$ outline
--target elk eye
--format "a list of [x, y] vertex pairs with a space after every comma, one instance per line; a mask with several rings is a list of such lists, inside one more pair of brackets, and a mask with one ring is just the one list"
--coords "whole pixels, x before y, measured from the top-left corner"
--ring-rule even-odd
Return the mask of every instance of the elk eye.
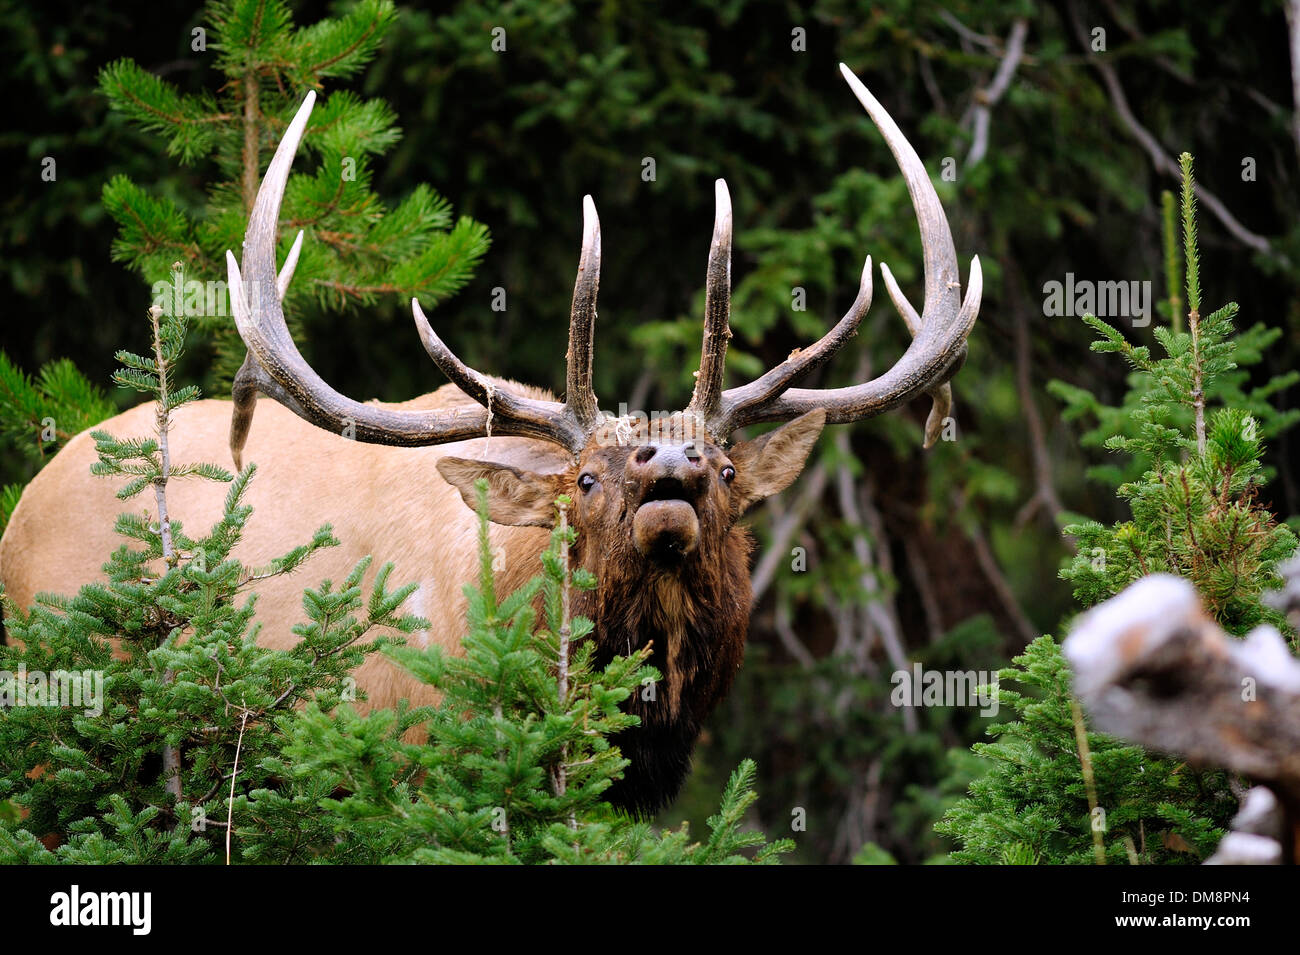
[[734, 467], [727, 465], [722, 468], [721, 473], [721, 479], [729, 483], [735, 478], [736, 474]]
[[595, 477], [588, 473], [583, 473], [578, 479], [578, 486], [584, 493], [588, 493], [596, 483]]

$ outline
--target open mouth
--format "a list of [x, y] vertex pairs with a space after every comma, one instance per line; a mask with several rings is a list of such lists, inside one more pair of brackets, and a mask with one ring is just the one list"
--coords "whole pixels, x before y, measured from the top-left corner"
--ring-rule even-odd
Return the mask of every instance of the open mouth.
[[671, 477], [664, 477], [652, 481], [646, 489], [640, 502], [640, 507], [652, 502], [669, 501], [683, 501], [689, 505], [686, 488], [681, 480]]
[[693, 505], [687, 498], [687, 490], [683, 482], [675, 478], [665, 477], [652, 481], [645, 489], [633, 520], [633, 542], [640, 553], [662, 564], [676, 564], [696, 550], [700, 529], [698, 516]]

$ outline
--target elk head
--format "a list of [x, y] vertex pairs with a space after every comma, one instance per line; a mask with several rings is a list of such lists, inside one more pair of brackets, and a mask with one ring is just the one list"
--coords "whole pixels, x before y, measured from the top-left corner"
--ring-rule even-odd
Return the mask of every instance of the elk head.
[[[888, 411], [924, 393], [934, 401], [926, 427], [926, 447], [934, 442], [951, 407], [950, 379], [965, 359], [967, 338], [977, 317], [983, 283], [978, 258], [972, 259], [969, 286], [962, 302], [957, 259], [947, 221], [924, 165], [887, 113], [847, 67], [841, 66], [844, 77], [889, 144], [907, 184], [923, 240], [925, 297], [918, 315], [882, 262], [884, 283], [914, 338], [904, 355], [880, 377], [851, 386], [823, 389], [792, 387], [826, 362], [855, 334], [872, 297], [872, 261], [867, 256], [855, 302], [827, 335], [746, 385], [723, 389], [724, 364], [728, 340], [732, 211], [726, 184], [717, 180], [714, 230], [708, 264], [703, 344], [694, 393], [686, 409], [660, 420], [619, 418], [600, 412], [592, 386], [593, 337], [601, 251], [600, 229], [593, 201], [585, 196], [583, 242], [571, 311], [564, 401], [541, 400], [467, 367], [438, 337], [416, 301], [411, 302], [417, 331], [434, 364], [478, 405], [447, 409], [401, 410], [356, 402], [328, 386], [301, 357], [288, 332], [280, 302], [292, 275], [302, 240], [300, 232], [277, 277], [275, 266], [277, 219], [289, 169], [315, 99], [310, 92], [279, 145], [259, 191], [244, 242], [243, 276], [233, 254], [227, 253], [233, 312], [249, 353], [235, 381], [231, 447], [238, 465], [259, 390], [319, 427], [382, 445], [422, 446], [494, 435], [526, 436], [563, 446], [573, 458], [563, 473], [537, 473], [487, 461], [443, 456], [437, 470], [474, 507], [474, 481], [487, 478], [491, 520], [502, 525], [552, 525], [559, 494], [571, 497], [579, 560], [596, 574], [600, 587], [574, 609], [596, 621], [597, 658], [655, 642], [655, 666], [668, 673], [668, 706], [642, 714], [645, 727], [623, 744], [635, 770], [658, 781], [624, 801], [648, 809], [676, 790], [703, 718], [729, 686], [742, 652], [749, 611], [748, 536], [735, 524], [748, 508], [792, 483], [825, 424], [851, 423]], [[783, 427], [733, 446], [726, 441], [745, 425], [779, 421]]]

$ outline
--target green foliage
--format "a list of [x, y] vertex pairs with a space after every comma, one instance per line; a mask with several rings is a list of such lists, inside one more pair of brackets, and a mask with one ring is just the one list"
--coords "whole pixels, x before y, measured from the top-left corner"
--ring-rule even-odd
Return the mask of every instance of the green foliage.
[[[169, 375], [173, 375], [184, 351], [186, 320], [183, 311], [169, 312], [155, 305], [149, 312], [154, 350], [152, 357], [141, 356], [125, 350], [117, 351], [116, 358], [124, 365], [113, 374], [113, 379], [120, 387], [150, 395], [155, 405], [159, 432], [157, 437], [120, 439], [104, 431], [91, 431], [100, 460], [91, 467], [91, 473], [100, 476], [125, 476], [130, 480], [116, 492], [122, 501], [133, 497], [149, 486], [164, 487], [169, 479], [196, 476], [219, 482], [232, 482], [233, 476], [226, 470], [204, 462], [172, 463], [167, 449], [167, 430], [171, 414], [178, 408], [199, 398], [198, 387], [188, 386], [173, 390], [169, 383]], [[166, 516], [164, 511], [160, 547], [170, 549]], [[176, 267], [174, 273], [176, 287], [183, 287], [183, 269]], [[169, 563], [174, 563], [171, 554], [165, 554]]]
[[[608, 808], [601, 797], [628, 762], [608, 742], [610, 736], [639, 722], [619, 705], [656, 673], [644, 664], [649, 650], [612, 660], [604, 670], [592, 669], [591, 621], [567, 616], [568, 588], [595, 586], [589, 575], [571, 573], [567, 554], [575, 533], [562, 518], [542, 559], [543, 573], [500, 601], [496, 596], [488, 531], [486, 482], [479, 482], [480, 580], [477, 588], [467, 586], [468, 631], [459, 656], [440, 649], [393, 648], [389, 654], [438, 691], [442, 699], [424, 723], [428, 744], [399, 741], [393, 713], [380, 711], [361, 718], [346, 710], [330, 715], [311, 705], [296, 724], [277, 772], [300, 783], [346, 792], [346, 796], [321, 800], [341, 838], [360, 840], [367, 854], [355, 861], [426, 863], [714, 863], [747, 861], [741, 850], [755, 849], [754, 861], [770, 861], [790, 846], [741, 829], [742, 820], [753, 799], [753, 762], [742, 762], [726, 787], [719, 812], [709, 820], [710, 838], [693, 844], [686, 828], [659, 833]], [[267, 819], [292, 810], [277, 793], [257, 793], [249, 801], [247, 815]], [[535, 604], [545, 607], [545, 625], [537, 628]]]
[[[1107, 449], [1126, 453], [1145, 468], [1140, 477], [1120, 484], [1116, 494], [1130, 505], [1133, 519], [1107, 526], [1093, 520], [1066, 526], [1080, 548], [1060, 574], [1075, 585], [1075, 598], [1086, 608], [1109, 598], [1148, 573], [1169, 572], [1191, 580], [1208, 611], [1230, 632], [1241, 634], [1264, 620], [1290, 633], [1285, 616], [1261, 602], [1261, 593], [1281, 584], [1275, 567], [1295, 550], [1295, 536], [1259, 502], [1264, 430], [1281, 431], [1300, 415], [1276, 413], [1265, 399], [1290, 381], [1273, 382], [1248, 397], [1240, 390], [1245, 375], [1233, 376], [1241, 342], [1232, 332], [1233, 303], [1202, 318], [1191, 157], [1183, 154], [1182, 217], [1188, 332], [1154, 329], [1165, 356], [1153, 358], [1148, 347], [1132, 345], [1119, 330], [1089, 314], [1083, 320], [1101, 335], [1093, 350], [1120, 353], [1136, 371], [1121, 406], [1106, 409], [1082, 389], [1061, 390], [1075, 415], [1093, 410], [1101, 421], [1097, 430], [1123, 424], [1103, 441]], [[999, 677], [1022, 685], [1024, 692], [998, 687], [999, 700], [1012, 708], [1018, 719], [989, 728], [996, 742], [975, 744], [973, 751], [987, 761], [987, 771], [969, 785], [969, 797], [950, 809], [935, 829], [957, 841], [956, 861], [992, 864], [1075, 864], [1099, 861], [1139, 864], [1200, 861], [1213, 851], [1237, 805], [1223, 773], [1195, 773], [1182, 764], [1102, 734], [1087, 732], [1087, 748], [1077, 742], [1082, 716], [1071, 695], [1068, 667], [1056, 641], [1042, 636]]]
[[[66, 358], [45, 363], [34, 378], [24, 373], [0, 350], [0, 447], [17, 451], [36, 466], [44, 465], [71, 437], [112, 415], [115, 409], [101, 389], [91, 383]], [[0, 500], [0, 531], [4, 527], [21, 491], [21, 485], [7, 485]]]
[[[294, 629], [301, 640], [288, 652], [258, 647], [249, 581], [291, 572], [319, 549], [337, 544], [328, 527], [266, 568], [250, 569], [231, 556], [252, 513], [242, 500], [255, 470], [251, 465], [235, 478], [210, 465], [170, 463], [168, 441], [171, 411], [198, 395], [194, 388], [175, 389], [169, 380], [184, 338], [184, 318], [152, 312], [153, 358], [122, 352], [118, 383], [155, 395], [159, 432], [148, 439], [95, 435], [101, 457], [96, 472], [128, 478], [122, 497], [154, 486], [160, 521], [123, 513], [115, 526], [129, 543], [115, 550], [105, 567], [107, 582], [85, 585], [73, 596], [40, 595], [29, 612], [6, 604], [6, 628], [22, 647], [1, 646], [0, 802], [10, 801], [23, 815], [0, 820], [0, 861], [168, 864], [219, 860], [230, 788], [242, 793], [277, 784], [269, 767], [288, 739], [284, 725], [306, 701], [328, 709], [354, 696], [350, 672], [384, 642], [361, 643], [377, 627], [406, 633], [418, 622], [397, 612], [412, 586], [388, 591], [389, 566], [378, 571], [369, 600], [363, 602], [361, 582], [369, 561], [362, 561], [337, 589], [328, 581], [304, 594], [305, 623]], [[165, 508], [167, 482], [184, 475], [230, 483], [221, 517], [206, 535], [192, 539]], [[282, 853], [277, 862], [301, 858], [304, 847]], [[56, 848], [46, 848], [38, 837], [57, 835]], [[286, 799], [307, 798], [292, 789]]]
[[[131, 60], [119, 59], [102, 69], [98, 85], [114, 109], [165, 144], [167, 153], [186, 165], [211, 162], [217, 178], [202, 203], [156, 195], [125, 176], [114, 176], [104, 187], [102, 202], [120, 229], [112, 252], [153, 284], [155, 303], [169, 310], [184, 308], [216, 346], [215, 383], [226, 384], [244, 353], [225, 307], [225, 293], [208, 294], [208, 286], [171, 290], [156, 281], [177, 260], [199, 284], [226, 281], [225, 250], [238, 249], [264, 163], [307, 91], [356, 74], [371, 60], [397, 14], [390, 0], [361, 0], [338, 17], [296, 28], [286, 3], [263, 0], [214, 1], [207, 5], [208, 43], [216, 52], [217, 92], [186, 93]], [[319, 160], [316, 170], [291, 176], [280, 218], [286, 225], [286, 247], [299, 227], [307, 233], [302, 255], [285, 303], [291, 321], [306, 311], [310, 323], [319, 313], [375, 303], [381, 295], [438, 303], [463, 285], [489, 245], [485, 227], [466, 218], [454, 220], [449, 202], [420, 184], [391, 209], [372, 191], [372, 163], [399, 140], [395, 113], [381, 99], [364, 100], [347, 91], [335, 93], [314, 111], [304, 141], [306, 151]]]
[[1090, 314], [1083, 319], [1102, 336], [1092, 346], [1095, 351], [1120, 353], [1135, 371], [1121, 407], [1102, 409], [1077, 389], [1066, 394], [1074, 413], [1091, 404], [1103, 427], [1118, 419], [1125, 429], [1104, 439], [1106, 449], [1124, 452], [1144, 468], [1140, 477], [1120, 484], [1116, 492], [1130, 506], [1133, 519], [1109, 527], [1093, 521], [1070, 524], [1064, 531], [1078, 540], [1078, 552], [1061, 576], [1074, 584], [1076, 599], [1087, 608], [1114, 595], [1136, 579], [1149, 573], [1167, 572], [1188, 578], [1196, 587], [1209, 612], [1230, 632], [1242, 634], [1265, 620], [1288, 631], [1283, 615], [1259, 602], [1260, 592], [1281, 585], [1275, 567], [1295, 549], [1295, 535], [1261, 504], [1263, 440], [1300, 421], [1300, 409], [1282, 413], [1273, 408], [1268, 398], [1300, 379], [1300, 372], [1279, 376], [1245, 394], [1246, 372], [1237, 373], [1240, 354], [1257, 361], [1256, 343], [1277, 337], [1257, 329], [1245, 344], [1233, 332], [1234, 302], [1201, 317], [1191, 157], [1185, 154], [1182, 213], [1189, 332], [1154, 329], [1165, 357], [1153, 357], [1148, 347], [1131, 345], [1121, 332]]
[[[1197, 246], [1191, 157], [1183, 153], [1184, 182], [1181, 218], [1185, 264], [1184, 282], [1189, 311], [1189, 331], [1184, 331], [1183, 314], [1174, 313], [1170, 328], [1156, 327], [1153, 333], [1165, 356], [1153, 359], [1149, 346], [1131, 344], [1120, 331], [1092, 315], [1083, 320], [1101, 336], [1090, 345], [1094, 352], [1122, 354], [1132, 369], [1122, 403], [1107, 407], [1089, 391], [1056, 380], [1047, 388], [1065, 403], [1063, 415], [1068, 421], [1095, 417], [1096, 423], [1081, 438], [1084, 445], [1128, 452], [1125, 466], [1110, 464], [1090, 470], [1091, 477], [1122, 489], [1151, 471], [1178, 461], [1198, 444], [1193, 428], [1197, 402], [1204, 408], [1215, 404], [1243, 415], [1243, 432], [1249, 440], [1267, 441], [1300, 421], [1300, 409], [1279, 410], [1273, 403], [1281, 392], [1300, 381], [1300, 371], [1289, 371], [1251, 387], [1249, 369], [1260, 364], [1284, 331], [1259, 324], [1235, 334], [1232, 323], [1239, 306], [1231, 302], [1204, 317], [1200, 315], [1199, 255]], [[1178, 258], [1172, 197], [1166, 194], [1165, 249], [1169, 291], [1168, 310], [1183, 303], [1176, 285]]]
[[[124, 513], [116, 529], [139, 547], [121, 546], [105, 566], [108, 583], [84, 585], [74, 597], [42, 595], [27, 614], [13, 607], [7, 624], [22, 648], [0, 646], [0, 862], [165, 864], [235, 862], [597, 863], [622, 862], [710, 864], [771, 861], [791, 847], [741, 827], [753, 799], [754, 763], [745, 760], [731, 777], [704, 843], [691, 842], [687, 828], [662, 832], [612, 810], [601, 797], [628, 763], [608, 739], [639, 722], [619, 705], [656, 673], [644, 665], [649, 649], [594, 670], [590, 620], [569, 616], [570, 588], [596, 586], [591, 574], [569, 568], [568, 553], [577, 533], [564, 520], [566, 498], [539, 576], [499, 601], [494, 588], [486, 483], [479, 483], [480, 585], [466, 588], [468, 633], [460, 654], [399, 646], [400, 636], [428, 623], [400, 612], [414, 585], [389, 590], [390, 564], [377, 571], [368, 599], [361, 584], [371, 561], [363, 558], [337, 589], [330, 581], [305, 592], [297, 642], [287, 652], [257, 646], [254, 599], [243, 594], [250, 582], [294, 571], [318, 549], [337, 544], [328, 527], [266, 568], [251, 570], [232, 557], [252, 511], [242, 501], [255, 467], [233, 476], [209, 465], [170, 462], [171, 412], [197, 397], [197, 388], [176, 388], [172, 377], [184, 343], [185, 317], [153, 308], [151, 357], [120, 351], [119, 385], [153, 395], [159, 424], [155, 438], [120, 438], [97, 431], [98, 474], [127, 478], [119, 498], [155, 489], [157, 521]], [[439, 706], [357, 713], [351, 671], [381, 647], [440, 692]], [[204, 538], [190, 538], [165, 506], [169, 480], [188, 476], [231, 483], [220, 520]], [[539, 600], [546, 624], [535, 626]]]
[[[1090, 864], [1096, 861], [1092, 826], [1101, 826], [1107, 863], [1167, 864], [1198, 861], [1212, 852], [1238, 805], [1223, 774], [1193, 772], [1181, 763], [1152, 757], [1143, 750], [1103, 734], [1087, 733], [1092, 769], [1096, 782], [1095, 800], [1089, 801], [1071, 709], [1068, 667], [1055, 640], [1046, 635], [1033, 642], [1010, 666], [1000, 671], [997, 698], [1016, 718], [989, 727], [993, 743], [977, 743], [972, 750], [987, 762], [987, 771], [969, 785], [969, 796], [947, 812], [935, 830], [956, 840], [960, 847], [952, 854], [955, 862], [985, 864]], [[1007, 681], [1017, 683], [1024, 691], [1009, 689]], [[1093, 814], [1094, 804], [1105, 814]]]

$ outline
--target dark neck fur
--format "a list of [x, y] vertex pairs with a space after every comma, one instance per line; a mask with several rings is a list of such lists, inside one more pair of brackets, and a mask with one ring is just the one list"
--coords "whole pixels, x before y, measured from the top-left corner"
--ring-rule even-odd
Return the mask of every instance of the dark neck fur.
[[752, 541], [748, 532], [737, 527], [726, 534], [718, 553], [697, 552], [675, 569], [643, 569], [635, 575], [618, 573], [609, 560], [580, 558], [601, 582], [596, 590], [582, 594], [574, 609], [594, 621], [595, 666], [605, 666], [612, 658], [652, 644], [650, 664], [662, 675], [653, 687], [641, 687], [623, 706], [641, 718], [641, 725], [622, 732], [612, 740], [632, 763], [608, 793], [610, 803], [640, 815], [649, 815], [674, 799], [689, 771], [691, 754], [705, 718], [728, 692], [743, 658], [751, 598], [748, 564]]

